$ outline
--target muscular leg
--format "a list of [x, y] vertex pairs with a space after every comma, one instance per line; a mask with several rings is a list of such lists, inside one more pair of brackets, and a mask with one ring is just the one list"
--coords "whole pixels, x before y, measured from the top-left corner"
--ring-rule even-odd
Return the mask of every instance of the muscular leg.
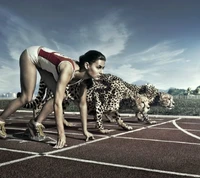
[[36, 119], [36, 122], [41, 123], [42, 123], [45, 118], [50, 114], [53, 112], [53, 105], [54, 99], [53, 98], [47, 101], [47, 102], [43, 107], [40, 113]]
[[40, 69], [38, 69], [38, 70], [40, 74], [42, 79], [49, 89], [55, 94], [56, 90], [56, 87], [57, 83], [52, 74], [44, 70]]
[[[41, 69], [38, 69], [39, 72], [43, 80], [49, 89], [55, 94], [56, 89], [56, 85], [57, 83], [54, 78], [52, 74], [48, 72]], [[41, 123], [42, 123], [47, 116], [53, 112], [53, 98], [49, 100], [48, 100], [46, 104], [45, 104], [40, 112], [40, 113], [36, 119], [36, 122]], [[74, 126], [74, 125], [68, 122], [64, 119], [63, 121], [65, 125], [71, 127], [69, 126]]]
[[[27, 126], [28, 126], [28, 128], [25, 133], [26, 134], [33, 140], [41, 141], [45, 139], [46, 137], [43, 131], [43, 130], [45, 127], [41, 124], [44, 119], [51, 113], [52, 113], [53, 109], [53, 104], [54, 100], [52, 99], [50, 99], [43, 107], [41, 111], [37, 117], [33, 119], [30, 120]], [[38, 69], [38, 70], [40, 74], [42, 79], [49, 89], [54, 93], [55, 93], [56, 87], [56, 83], [55, 79], [54, 79], [52, 74], [48, 72], [41, 69]]]
[[26, 50], [21, 54], [20, 59], [20, 73], [21, 91], [21, 96], [17, 98], [10, 102], [10, 103], [4, 110], [1, 114], [0, 117], [0, 121], [2, 121], [8, 117], [18, 109], [28, 102], [32, 100], [33, 93], [35, 88], [36, 80], [36, 76], [37, 74], [35, 65], [29, 60]]
[[[56, 88], [56, 82], [52, 74], [48, 72], [41, 69], [38, 70], [41, 76], [41, 77], [49, 89], [55, 94]], [[44, 122], [43, 121], [49, 114], [53, 112], [53, 98], [51, 99], [45, 104], [37, 118], [37, 122], [40, 123]]]

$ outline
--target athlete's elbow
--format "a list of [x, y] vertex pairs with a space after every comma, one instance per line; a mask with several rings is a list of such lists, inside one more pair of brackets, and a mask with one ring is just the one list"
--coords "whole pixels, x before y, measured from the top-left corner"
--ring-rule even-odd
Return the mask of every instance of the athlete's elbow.
[[55, 112], [59, 110], [61, 107], [62, 109], [62, 104], [55, 102], [54, 105], [54, 110]]
[[82, 101], [82, 102], [79, 103], [79, 108], [83, 108], [87, 107], [87, 102]]

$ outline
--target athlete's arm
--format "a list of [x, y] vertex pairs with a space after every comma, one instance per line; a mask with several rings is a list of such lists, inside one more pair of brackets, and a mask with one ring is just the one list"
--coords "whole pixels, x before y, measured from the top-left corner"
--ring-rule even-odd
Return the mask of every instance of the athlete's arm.
[[93, 135], [92, 134], [88, 132], [87, 127], [87, 115], [88, 117], [87, 110], [87, 102], [86, 98], [87, 94], [87, 87], [84, 82], [82, 82], [80, 88], [80, 101], [79, 105], [80, 115], [82, 123], [83, 134], [86, 136], [86, 140], [87, 142], [90, 138], [94, 139]]
[[71, 79], [73, 71], [71, 64], [68, 62], [62, 62], [59, 66], [60, 74], [57, 83], [55, 96], [54, 101], [54, 109], [56, 122], [57, 126], [58, 133], [58, 137], [57, 146], [56, 144], [55, 148], [60, 148], [64, 147], [66, 143], [66, 139], [64, 130], [63, 119], [63, 111], [62, 104], [63, 100], [65, 97], [65, 93], [66, 87]]

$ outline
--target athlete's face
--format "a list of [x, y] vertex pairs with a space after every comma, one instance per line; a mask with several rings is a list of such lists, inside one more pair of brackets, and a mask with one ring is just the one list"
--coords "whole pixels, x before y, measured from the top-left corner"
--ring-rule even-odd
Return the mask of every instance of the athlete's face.
[[87, 69], [88, 75], [93, 78], [93, 79], [98, 80], [100, 76], [103, 72], [103, 70], [105, 67], [105, 61], [103, 60], [98, 60], [93, 63], [89, 64], [88, 63]]

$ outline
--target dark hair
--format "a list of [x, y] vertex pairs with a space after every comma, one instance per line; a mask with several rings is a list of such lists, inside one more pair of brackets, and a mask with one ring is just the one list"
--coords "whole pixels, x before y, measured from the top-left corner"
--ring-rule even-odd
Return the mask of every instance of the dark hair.
[[95, 50], [91, 50], [87, 52], [83, 55], [79, 57], [79, 64], [80, 68], [83, 68], [84, 67], [84, 63], [87, 62], [90, 64], [93, 63], [98, 60], [102, 60], [106, 61], [106, 57], [100, 52]]

